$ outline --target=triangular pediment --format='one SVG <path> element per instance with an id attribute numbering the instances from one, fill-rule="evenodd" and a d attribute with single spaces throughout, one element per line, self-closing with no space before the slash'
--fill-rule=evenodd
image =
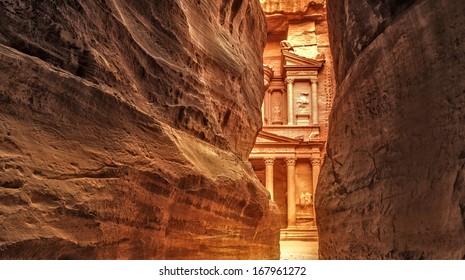
<path id="1" fill-rule="evenodd" d="M 305 68 L 314 68 L 318 69 L 322 67 L 325 61 L 323 60 L 317 60 L 305 57 L 299 55 L 286 50 L 283 50 L 284 67 L 290 66 Z"/>
<path id="2" fill-rule="evenodd" d="M 256 143 L 265 144 L 269 143 L 272 144 L 296 144 L 300 143 L 300 140 L 293 139 L 283 136 L 264 131 L 261 131 L 257 137 L 256 139 Z"/>

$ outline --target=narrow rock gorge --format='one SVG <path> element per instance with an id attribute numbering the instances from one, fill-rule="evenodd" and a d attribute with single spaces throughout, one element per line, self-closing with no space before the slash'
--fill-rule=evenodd
<path id="1" fill-rule="evenodd" d="M 316 198 L 316 209 L 320 243 L 320 258 L 329 259 L 463 259 L 465 254 L 465 82 L 465 1 L 409 0 L 375 0 L 349 1 L 327 0 L 328 20 L 336 75 L 337 91 L 330 120 L 327 152 L 320 175 Z"/>
<path id="2" fill-rule="evenodd" d="M 266 39 L 265 18 L 257 0 L 216 0 L 99 1 L 80 0 L 50 1 L 6 0 L 0 3 L 0 259 L 250 259 L 279 257 L 279 211 L 255 175 L 247 159 L 261 125 L 260 105 L 263 99 L 262 54 Z"/>

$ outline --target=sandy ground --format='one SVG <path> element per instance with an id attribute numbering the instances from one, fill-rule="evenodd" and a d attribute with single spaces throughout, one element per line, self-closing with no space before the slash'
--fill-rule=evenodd
<path id="1" fill-rule="evenodd" d="M 318 242 L 310 241 L 280 241 L 281 251 L 281 255 L 280 260 L 318 260 Z"/>

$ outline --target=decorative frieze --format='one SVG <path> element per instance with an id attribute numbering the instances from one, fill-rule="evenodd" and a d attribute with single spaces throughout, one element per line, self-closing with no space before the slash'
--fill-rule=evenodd
<path id="1" fill-rule="evenodd" d="M 293 153 L 295 152 L 295 148 L 253 148 L 252 153 Z"/>
<path id="2" fill-rule="evenodd" d="M 316 71 L 288 71 L 286 72 L 288 76 L 317 76 L 318 74 L 318 72 Z"/>

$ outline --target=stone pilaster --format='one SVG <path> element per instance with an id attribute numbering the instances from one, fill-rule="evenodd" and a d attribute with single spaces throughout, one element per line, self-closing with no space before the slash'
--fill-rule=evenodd
<path id="1" fill-rule="evenodd" d="M 265 112 L 265 122 L 268 126 L 269 125 L 271 124 L 272 114 L 271 94 L 271 92 L 269 89 L 265 94 L 265 107 L 266 105 Z"/>
<path id="2" fill-rule="evenodd" d="M 273 184 L 274 176 L 274 172 L 273 167 L 275 159 L 273 158 L 266 158 L 264 159 L 265 163 L 265 171 L 266 175 L 265 184 L 267 190 L 269 191 L 271 200 L 274 200 L 274 188 Z"/>
<path id="3" fill-rule="evenodd" d="M 316 225 L 316 220 L 315 201 L 315 197 L 318 180 L 318 178 L 320 171 L 322 161 L 320 157 L 319 159 L 319 154 L 318 157 L 311 158 L 312 172 L 312 176 L 313 180 L 312 181 L 313 197 L 313 201 L 314 225 Z"/>
<path id="4" fill-rule="evenodd" d="M 312 123 L 314 125 L 318 125 L 319 121 L 318 106 L 318 96 L 317 87 L 318 89 L 317 82 L 317 78 L 313 78 L 311 79 L 312 99 Z"/>
<path id="5" fill-rule="evenodd" d="M 296 158 L 286 158 L 285 160 L 287 167 L 287 191 L 288 213 L 288 228 L 291 227 L 295 227 L 296 225 L 296 201 L 295 178 L 295 172 Z"/>
<path id="6" fill-rule="evenodd" d="M 293 96 L 293 87 L 294 79 L 288 78 L 286 80 L 287 85 L 288 103 L 288 123 L 289 125 L 293 125 L 294 123 L 294 112 L 293 105 L 294 101 Z"/>
<path id="7" fill-rule="evenodd" d="M 262 125 L 266 125 L 265 120 L 265 100 L 263 100 L 261 108 L 262 121 Z"/>

